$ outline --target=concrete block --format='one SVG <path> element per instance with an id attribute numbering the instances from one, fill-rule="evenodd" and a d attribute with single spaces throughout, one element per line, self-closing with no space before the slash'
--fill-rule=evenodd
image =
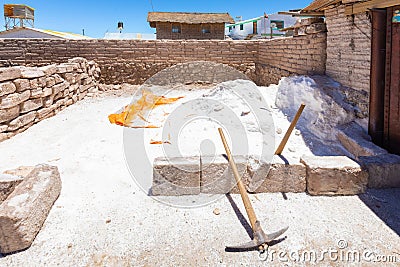
<path id="1" fill-rule="evenodd" d="M 382 155 L 370 156 L 363 156 L 359 158 L 360 161 L 364 168 L 369 172 L 368 188 L 385 188 L 400 187 L 400 156 L 392 154 L 380 154 Z"/>
<path id="2" fill-rule="evenodd" d="M 8 197 L 0 206 L 0 253 L 9 253 L 28 248 L 32 243 L 40 230 L 48 215 L 61 190 L 61 182 L 59 173 L 57 167 L 46 165 L 37 165 L 33 171 L 28 174 L 20 184 L 16 186 L 12 193 Z"/>
<path id="3" fill-rule="evenodd" d="M 258 183 L 252 182 L 249 187 L 249 191 L 257 193 L 274 192 L 292 192 L 297 193 L 306 191 L 306 167 L 301 163 L 292 159 L 287 159 L 282 156 L 274 155 L 271 163 L 257 163 L 255 168 L 253 163 L 249 168 L 252 179 L 259 181 Z M 255 177 L 256 173 L 258 177 Z"/>
<path id="4" fill-rule="evenodd" d="M 201 193 L 214 194 L 239 193 L 239 189 L 236 185 L 236 181 L 234 177 L 229 163 L 227 159 L 221 155 L 215 156 L 205 156 L 201 157 Z M 234 156 L 234 158 L 238 171 L 242 178 L 243 183 L 247 185 L 251 179 L 247 170 L 247 158 L 243 156 Z"/>
<path id="5" fill-rule="evenodd" d="M 20 67 L 3 67 L 5 68 L 0 68 L 0 81 L 3 81 L 16 79 L 21 77 L 21 71 Z"/>
<path id="6" fill-rule="evenodd" d="M 368 173 L 360 167 L 360 165 L 346 156 L 303 156 L 300 161 L 306 166 L 307 180 L 307 190 L 310 195 L 350 195 L 359 194 L 365 192 L 368 180 Z"/>
<path id="7" fill-rule="evenodd" d="M 157 196 L 157 195 L 168 196 L 191 195 L 196 195 L 200 193 L 200 157 L 189 157 L 187 158 L 156 158 L 153 165 L 153 184 L 151 190 L 151 194 Z"/>
<path id="8" fill-rule="evenodd" d="M 21 177 L 8 174 L 0 174 L 0 204 L 8 197 L 19 183 L 22 182 L 23 178 L 21 178 Z"/>

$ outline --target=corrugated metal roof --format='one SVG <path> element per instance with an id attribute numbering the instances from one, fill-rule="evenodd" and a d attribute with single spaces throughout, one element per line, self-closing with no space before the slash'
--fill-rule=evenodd
<path id="1" fill-rule="evenodd" d="M 147 20 L 151 25 L 153 27 L 152 23 L 157 22 L 167 22 L 184 23 L 190 24 L 213 23 L 233 23 L 235 22 L 231 16 L 227 13 L 200 13 L 178 12 L 149 12 L 148 15 Z"/>

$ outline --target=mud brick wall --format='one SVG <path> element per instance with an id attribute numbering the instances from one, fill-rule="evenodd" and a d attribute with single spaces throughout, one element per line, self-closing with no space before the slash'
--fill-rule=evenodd
<path id="1" fill-rule="evenodd" d="M 277 84 L 282 77 L 299 74 L 302 75 L 325 75 L 326 53 L 326 33 L 318 33 L 310 35 L 259 41 L 259 55 L 256 67 L 257 82 L 261 85 L 268 85 L 273 83 Z"/>
<path id="2" fill-rule="evenodd" d="M 100 83 L 117 84 L 123 83 L 140 84 L 159 71 L 176 64 L 193 61 L 210 61 L 227 64 L 241 71 L 254 80 L 255 68 L 255 62 L 258 55 L 258 42 L 243 41 L 189 40 L 152 40 L 148 41 L 138 40 L 61 40 L 39 39 L 0 39 L 0 63 L 7 64 L 15 64 L 35 66 L 40 66 L 55 63 L 62 63 L 73 57 L 83 57 L 89 60 L 94 60 L 101 69 Z"/>
<path id="3" fill-rule="evenodd" d="M 327 38 L 327 53 L 326 74 L 350 89 L 345 91 L 347 99 L 358 107 L 360 111 L 358 114 L 362 118 L 368 116 L 369 95 L 370 87 L 370 69 L 371 47 L 371 22 L 365 13 L 347 17 L 344 13 L 344 5 L 325 11 L 327 28 L 328 29 Z"/>
<path id="4" fill-rule="evenodd" d="M 219 39 L 225 39 L 225 23 L 205 24 L 174 24 L 166 22 L 157 22 L 156 25 L 157 39 L 198 39 L 202 40 Z M 172 25 L 180 27 L 181 31 L 180 33 L 172 33 Z M 204 29 L 208 29 L 210 33 L 203 33 L 202 30 Z"/>
<path id="5" fill-rule="evenodd" d="M 344 5 L 331 9 L 325 11 L 327 28 L 328 29 L 327 38 L 327 53 L 326 74 L 342 84 L 348 87 L 369 92 L 370 72 L 371 40 L 371 23 L 366 14 L 357 14 L 353 16 L 346 16 L 344 13 Z"/>
<path id="6" fill-rule="evenodd" d="M 99 69 L 94 61 L 90 62 L 82 58 L 74 58 L 63 64 L 40 67 L 26 67 L 20 66 L 16 67 L 0 68 L 0 142 L 13 136 L 16 134 L 25 130 L 34 124 L 46 118 L 53 116 L 66 107 L 84 98 L 89 92 L 93 92 L 97 90 L 97 84 L 96 80 L 99 76 Z"/>

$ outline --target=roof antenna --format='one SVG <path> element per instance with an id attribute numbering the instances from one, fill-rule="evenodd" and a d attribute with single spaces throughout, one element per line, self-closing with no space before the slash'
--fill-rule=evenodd
<path id="1" fill-rule="evenodd" d="M 151 5 L 152 10 L 154 13 L 154 8 L 152 0 L 149 0 L 149 1 Z"/>

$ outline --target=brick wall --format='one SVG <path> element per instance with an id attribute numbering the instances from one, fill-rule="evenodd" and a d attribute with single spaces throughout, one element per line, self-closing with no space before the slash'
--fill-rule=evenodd
<path id="1" fill-rule="evenodd" d="M 255 81 L 255 62 L 258 55 L 258 42 L 243 41 L 189 40 L 153 40 L 149 41 L 135 40 L 67 40 L 33 39 L 0 39 L 0 62 L 6 65 L 8 60 L 14 64 L 38 66 L 65 62 L 72 57 L 83 57 L 89 60 L 94 60 L 101 69 L 101 75 L 100 82 L 108 84 L 129 83 L 140 84 L 153 75 L 161 70 L 176 64 L 193 61 L 211 61 L 226 64 L 239 70 Z"/>
<path id="2" fill-rule="evenodd" d="M 225 36 L 225 23 L 205 24 L 182 24 L 163 22 L 157 22 L 156 25 L 157 39 L 197 39 L 201 40 L 220 39 L 224 40 Z M 172 25 L 180 27 L 180 33 L 172 33 Z M 203 28 L 209 30 L 209 33 L 203 33 L 202 30 Z"/>
<path id="3" fill-rule="evenodd" d="M 16 134 L 25 130 L 35 123 L 49 117 L 53 116 L 66 107 L 82 99 L 89 93 L 94 93 L 97 89 L 97 80 L 100 71 L 97 67 L 95 62 L 88 62 L 86 59 L 80 58 L 69 59 L 68 63 L 56 65 L 50 65 L 38 68 L 36 67 L 20 67 L 0 68 L 0 142 Z"/>
<path id="4" fill-rule="evenodd" d="M 65 62 L 72 57 L 83 57 L 89 60 L 94 60 L 99 66 L 101 70 L 100 82 L 107 84 L 119 84 L 124 83 L 141 84 L 153 75 L 166 68 L 181 63 L 196 61 L 209 61 L 226 64 L 242 72 L 258 84 L 265 85 L 278 82 L 281 77 L 296 74 L 324 74 L 325 68 L 325 56 L 326 36 L 323 32 L 316 34 L 291 38 L 254 41 L 204 40 L 153 40 L 149 41 L 137 40 L 61 40 L 39 39 L 0 39 L 0 63 L 39 66 Z"/>
<path id="5" fill-rule="evenodd" d="M 259 84 L 266 85 L 273 83 L 278 83 L 281 77 L 283 77 L 297 74 L 304 75 L 321 75 L 325 74 L 326 54 L 326 33 L 319 33 L 309 35 L 260 41 L 259 48 L 259 55 L 256 67 L 256 74 Z"/>
<path id="6" fill-rule="evenodd" d="M 326 74 L 342 84 L 348 87 L 369 92 L 370 74 L 371 37 L 371 24 L 366 14 L 358 14 L 353 17 L 344 15 L 344 5 L 331 9 L 325 11 L 327 28 L 328 29 L 327 38 L 327 53 Z"/>

